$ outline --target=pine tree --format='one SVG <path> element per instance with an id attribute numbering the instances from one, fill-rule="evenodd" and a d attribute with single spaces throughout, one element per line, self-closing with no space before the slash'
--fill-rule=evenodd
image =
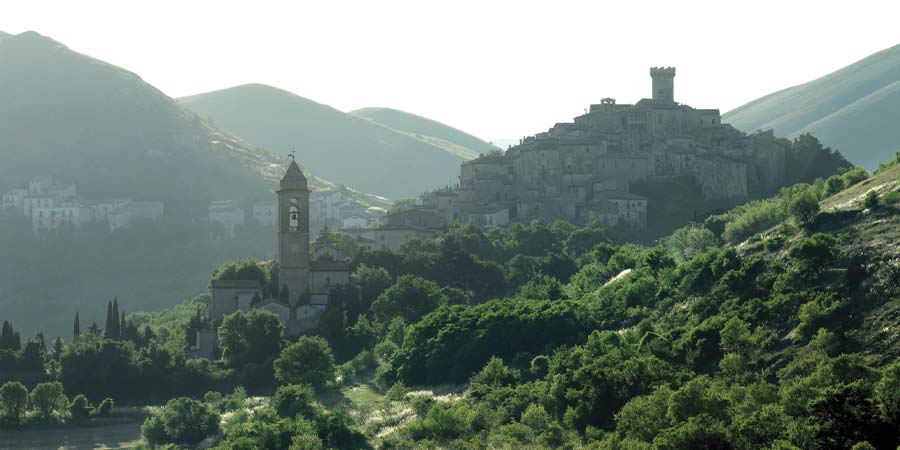
<path id="1" fill-rule="evenodd" d="M 112 302 L 108 302 L 106 318 L 104 330 L 104 336 L 107 338 L 111 338 L 112 336 L 113 319 L 112 318 Z"/>
<path id="2" fill-rule="evenodd" d="M 89 327 L 88 331 L 89 333 L 98 335 L 102 332 L 96 323 L 97 322 L 93 322 L 91 326 Z"/>
<path id="3" fill-rule="evenodd" d="M 118 322 L 119 328 L 118 337 L 123 340 L 127 339 L 127 330 L 128 328 L 124 310 L 120 314 L 120 318 Z"/>
<path id="4" fill-rule="evenodd" d="M 79 315 L 77 311 L 76 310 L 76 315 L 74 320 L 73 335 L 73 340 L 79 337 L 80 333 L 80 326 Z"/>

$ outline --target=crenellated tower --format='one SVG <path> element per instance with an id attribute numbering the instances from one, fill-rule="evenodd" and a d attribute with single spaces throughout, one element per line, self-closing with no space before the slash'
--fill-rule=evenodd
<path id="1" fill-rule="evenodd" d="M 306 177 L 293 159 L 280 183 L 277 193 L 278 199 L 278 227 L 279 281 L 281 289 L 288 288 L 290 306 L 295 306 L 297 302 L 309 289 L 310 258 L 309 243 L 310 234 L 309 227 L 309 197 L 310 193 Z"/>
<path id="2" fill-rule="evenodd" d="M 662 103 L 674 103 L 674 78 L 677 70 L 673 67 L 651 67 L 650 72 L 652 80 L 652 99 L 657 102 Z"/>

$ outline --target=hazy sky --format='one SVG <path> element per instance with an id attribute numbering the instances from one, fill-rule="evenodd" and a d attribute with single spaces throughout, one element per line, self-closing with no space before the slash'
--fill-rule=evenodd
<path id="1" fill-rule="evenodd" d="M 900 2 L 894 1 L 635 1 L 385 1 L 251 1 L 78 1 L 0 0 L 0 30 L 15 33 L 33 29 L 84 53 L 135 72 L 173 98 L 253 82 L 273 85 L 345 111 L 367 106 L 389 106 L 439 120 L 486 139 L 514 138 L 545 130 L 557 122 L 569 120 L 607 95 L 628 104 L 650 94 L 649 66 L 677 65 L 676 100 L 696 107 L 730 109 L 772 91 L 816 78 L 875 52 L 900 43 Z"/>

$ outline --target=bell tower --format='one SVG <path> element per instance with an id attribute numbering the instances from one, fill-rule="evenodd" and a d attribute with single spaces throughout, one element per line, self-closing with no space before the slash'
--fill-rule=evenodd
<path id="1" fill-rule="evenodd" d="M 278 235 L 279 281 L 281 290 L 287 289 L 290 306 L 294 307 L 300 297 L 304 295 L 309 288 L 310 259 L 309 244 L 309 194 L 307 179 L 293 158 L 281 182 L 277 192 L 278 200 Z"/>

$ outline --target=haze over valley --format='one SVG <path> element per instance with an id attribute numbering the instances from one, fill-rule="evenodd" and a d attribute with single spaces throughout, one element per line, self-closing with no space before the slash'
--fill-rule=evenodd
<path id="1" fill-rule="evenodd" d="M 0 22 L 0 105 L 0 450 L 80 448 L 199 450 L 443 450 L 531 449 L 610 450 L 897 450 L 900 439 L 900 121 L 900 50 L 895 5 L 886 3 L 758 2 L 411 2 L 141 2 L 39 0 L 6 5 Z"/>

